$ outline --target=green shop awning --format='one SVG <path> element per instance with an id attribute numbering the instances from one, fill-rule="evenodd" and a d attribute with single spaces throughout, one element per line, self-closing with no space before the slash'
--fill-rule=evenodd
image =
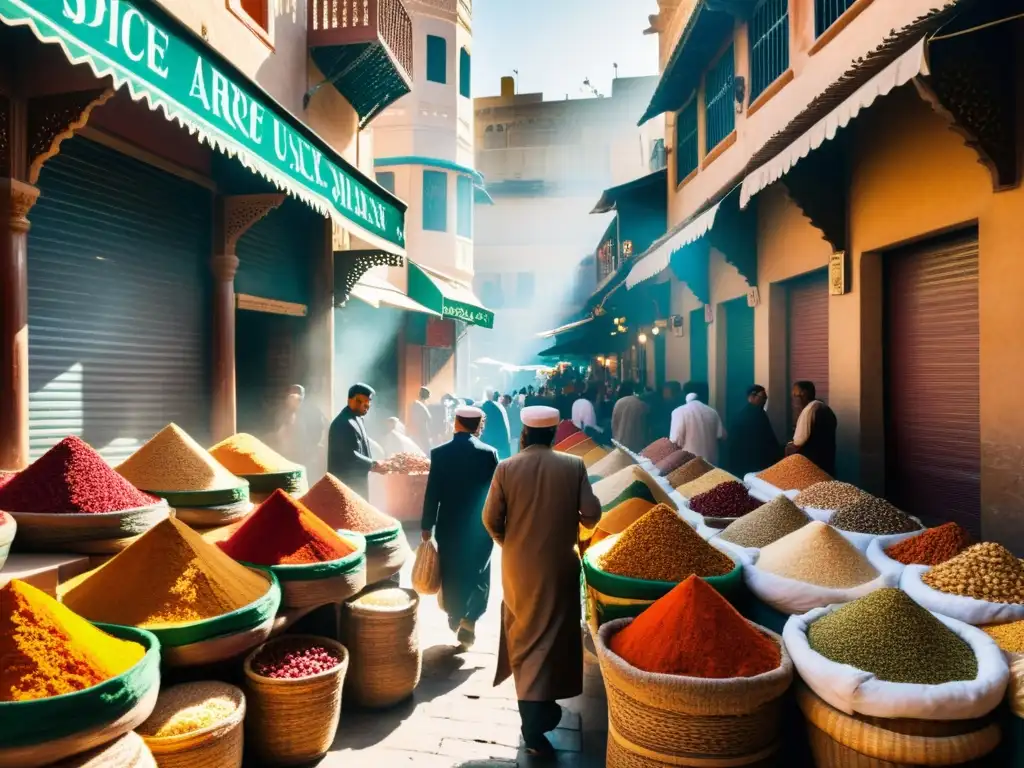
<path id="1" fill-rule="evenodd" d="M 416 302 L 449 318 L 459 320 L 486 328 L 493 328 L 494 313 L 483 306 L 470 287 L 440 273 L 427 269 L 408 260 L 408 296 Z"/>
<path id="2" fill-rule="evenodd" d="M 406 205 L 353 167 L 313 132 L 289 114 L 265 92 L 149 0 L 0 0 L 0 21 L 10 26 L 27 26 L 41 42 L 60 45 L 70 62 L 89 66 L 97 78 L 110 78 L 116 88 L 126 87 L 130 97 L 164 113 L 204 141 L 265 178 L 371 244 L 404 256 Z"/>

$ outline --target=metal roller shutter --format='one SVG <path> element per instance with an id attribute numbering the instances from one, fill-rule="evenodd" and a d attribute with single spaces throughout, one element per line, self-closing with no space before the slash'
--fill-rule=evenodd
<path id="1" fill-rule="evenodd" d="M 789 400 L 789 389 L 794 382 L 804 380 L 814 382 L 818 399 L 828 403 L 829 385 L 829 305 L 828 276 L 826 271 L 792 281 L 788 284 L 787 321 L 788 369 L 787 391 L 783 394 Z M 795 423 L 798 413 L 791 415 L 791 423 Z M 784 393 L 769 393 L 779 397 Z"/>
<path id="2" fill-rule="evenodd" d="M 208 439 L 208 377 L 206 331 L 211 209 L 210 191 L 79 137 L 62 144 L 60 154 L 45 163 L 40 179 L 41 196 L 32 211 L 28 248 L 30 406 L 30 445 L 33 458 L 69 434 L 79 435 L 114 463 L 122 459 L 169 422 L 176 422 L 202 442 Z"/>
<path id="3" fill-rule="evenodd" d="M 690 346 L 690 371 L 689 380 L 697 382 L 708 382 L 708 327 L 705 321 L 705 309 L 701 308 L 690 311 L 689 320 Z"/>
<path id="4" fill-rule="evenodd" d="M 916 246 L 886 256 L 886 477 L 887 495 L 896 505 L 922 517 L 936 522 L 955 521 L 980 535 L 980 464 L 978 243 L 976 231 L 966 235 Z"/>
<path id="5" fill-rule="evenodd" d="M 293 198 L 286 198 L 281 205 L 255 224 L 238 240 L 237 253 L 240 262 L 235 281 L 236 293 L 257 296 L 263 298 L 308 305 L 312 280 L 310 272 L 311 259 L 315 251 L 314 238 L 322 228 L 323 219 Z"/>
<path id="6" fill-rule="evenodd" d="M 730 424 L 734 418 L 746 403 L 746 392 L 754 382 L 754 309 L 747 304 L 747 299 L 744 297 L 724 303 L 727 341 L 726 358 L 726 377 L 725 398 L 721 408 L 723 418 L 726 424 Z"/>

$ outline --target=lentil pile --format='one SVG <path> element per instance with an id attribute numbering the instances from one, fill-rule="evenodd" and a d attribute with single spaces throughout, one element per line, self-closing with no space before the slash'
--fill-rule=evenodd
<path id="1" fill-rule="evenodd" d="M 817 483 L 831 481 L 832 477 L 822 470 L 810 460 L 800 454 L 794 454 L 785 458 L 768 468 L 757 474 L 758 478 L 771 485 L 782 490 L 803 490 Z"/>
<path id="2" fill-rule="evenodd" d="M 923 582 L 934 589 L 949 594 L 970 597 L 989 602 L 1016 604 L 1024 604 L 1024 563 L 1003 546 L 992 541 L 973 545 L 951 559 L 932 568 L 921 576 Z"/>
<path id="3" fill-rule="evenodd" d="M 666 478 L 667 481 L 675 490 L 695 480 L 714 469 L 714 467 L 700 457 L 695 457 L 677 469 L 668 474 Z"/>
<path id="4" fill-rule="evenodd" d="M 609 644 L 611 650 L 634 667 L 648 672 L 717 679 L 755 676 L 777 668 L 781 662 L 781 651 L 779 645 L 745 620 L 727 600 L 702 579 L 691 575 L 644 611 L 631 623 L 612 637 Z"/>
<path id="5" fill-rule="evenodd" d="M 29 701 L 80 691 L 123 674 L 143 658 L 145 650 L 140 644 L 110 636 L 41 591 L 20 580 L 12 580 L 0 589 L 0 702 Z"/>
<path id="6" fill-rule="evenodd" d="M 870 495 L 850 483 L 836 481 L 827 481 L 814 484 L 800 492 L 794 501 L 800 506 L 826 510 L 834 510 L 852 504 Z"/>
<path id="7" fill-rule="evenodd" d="M 140 735 L 151 738 L 165 738 L 198 732 L 217 725 L 231 718 L 238 710 L 244 700 L 241 691 L 233 686 L 219 682 L 205 681 L 176 685 L 161 691 L 152 714 L 137 730 Z"/>
<path id="8" fill-rule="evenodd" d="M 861 499 L 839 509 L 831 516 L 830 524 L 839 529 L 852 532 L 879 535 L 888 535 L 911 532 L 921 530 L 921 525 L 887 501 L 877 497 L 867 495 Z"/>
<path id="9" fill-rule="evenodd" d="M 992 638 L 1002 650 L 1012 653 L 1024 654 L 1024 620 L 999 625 L 992 625 L 980 627 Z"/>
<path id="10" fill-rule="evenodd" d="M 149 506 L 158 503 L 158 499 L 138 490 L 111 468 L 94 449 L 77 437 L 72 436 L 64 439 L 21 472 L 0 487 L 0 508 L 17 512 L 54 514 L 69 513 L 107 513 Z"/>
<path id="11" fill-rule="evenodd" d="M 810 518 L 786 496 L 779 496 L 747 515 L 729 524 L 721 534 L 721 539 L 744 547 L 763 548 L 810 523 Z"/>
<path id="12" fill-rule="evenodd" d="M 750 496 L 744 483 L 736 481 L 729 481 L 718 485 L 710 490 L 692 497 L 689 501 L 690 508 L 695 512 L 709 518 L 739 518 L 757 509 L 762 503 Z"/>
<path id="13" fill-rule="evenodd" d="M 570 419 L 564 419 L 557 425 L 554 441 L 556 445 L 560 443 L 573 435 L 581 432 Z"/>
<path id="14" fill-rule="evenodd" d="M 633 498 L 620 503 L 602 517 L 597 528 L 607 534 L 621 533 L 630 525 L 652 509 L 655 505 L 653 501 L 641 498 Z"/>
<path id="15" fill-rule="evenodd" d="M 919 564 L 933 566 L 945 562 L 958 554 L 969 546 L 971 542 L 970 534 L 958 524 L 950 522 L 928 530 L 917 536 L 902 541 L 886 549 L 885 554 L 891 558 L 905 564 Z"/>
<path id="16" fill-rule="evenodd" d="M 646 446 L 640 453 L 642 457 L 647 459 L 656 464 L 678 450 L 678 447 L 669 438 L 661 438 Z"/>
<path id="17" fill-rule="evenodd" d="M 661 476 L 665 476 L 669 475 L 689 462 L 696 458 L 692 453 L 684 450 L 675 450 L 667 456 L 654 464 L 658 472 Z"/>
<path id="18" fill-rule="evenodd" d="M 363 533 L 371 533 L 398 525 L 398 521 L 376 509 L 334 476 L 328 473 L 315 484 L 299 501 L 304 506 L 333 529 L 343 529 Z"/>
<path id="19" fill-rule="evenodd" d="M 333 528 L 283 491 L 277 488 L 225 541 L 218 544 L 225 553 L 236 560 L 262 566 L 285 565 L 305 565 L 342 559 L 355 551 L 355 547 L 335 532 Z"/>
<path id="20" fill-rule="evenodd" d="M 610 547 L 598 565 L 607 573 L 650 581 L 681 582 L 692 574 L 703 577 L 724 575 L 735 569 L 735 563 L 724 553 L 708 544 L 669 506 L 662 504 L 656 506 L 627 528 Z"/>
<path id="21" fill-rule="evenodd" d="M 726 471 L 718 468 L 713 468 L 712 470 L 701 475 L 695 479 L 675 489 L 685 498 L 691 499 L 714 488 L 719 485 L 730 482 L 739 482 L 738 478 Z"/>
<path id="22" fill-rule="evenodd" d="M 270 473 L 289 472 L 301 469 L 299 465 L 293 463 L 253 436 L 246 433 L 238 433 L 222 441 L 211 448 L 209 452 L 221 465 L 236 475 L 248 475 Z"/>
<path id="23" fill-rule="evenodd" d="M 378 463 L 376 471 L 381 474 L 424 474 L 430 471 L 430 462 L 427 458 L 406 453 L 399 453 L 386 460 Z"/>
<path id="24" fill-rule="evenodd" d="M 886 682 L 936 685 L 953 681 L 972 680 L 977 676 L 977 660 L 970 645 L 963 640 L 899 589 L 883 588 L 845 605 L 815 621 L 808 629 L 808 640 L 811 648 L 832 661 L 872 673 L 878 679 Z"/>
<path id="25" fill-rule="evenodd" d="M 266 577 L 241 565 L 179 520 L 171 518 L 155 526 L 105 564 L 62 585 L 62 602 L 70 609 L 92 621 L 149 628 L 157 628 L 212 618 L 243 608 L 265 595 L 271 586 Z"/>
<path id="26" fill-rule="evenodd" d="M 802 582 L 828 588 L 843 589 L 855 587 L 877 578 L 879 574 L 862 553 L 831 527 L 819 521 L 811 521 L 797 530 L 764 547 L 757 561 L 757 567 L 767 572 Z"/>
<path id="27" fill-rule="evenodd" d="M 276 643 L 253 658 L 252 667 L 255 674 L 274 679 L 299 679 L 309 677 L 333 670 L 341 663 L 341 659 L 334 651 L 318 645 L 310 645 L 303 641 Z"/>
<path id="28" fill-rule="evenodd" d="M 160 431 L 124 462 L 116 467 L 116 471 L 136 487 L 153 493 L 224 490 L 236 489 L 246 485 L 245 481 L 232 474 L 177 425 L 172 423 Z"/>
<path id="29" fill-rule="evenodd" d="M 631 457 L 626 453 L 619 449 L 615 449 L 605 457 L 588 468 L 588 475 L 595 476 L 603 479 L 611 476 L 617 472 L 634 464 Z"/>

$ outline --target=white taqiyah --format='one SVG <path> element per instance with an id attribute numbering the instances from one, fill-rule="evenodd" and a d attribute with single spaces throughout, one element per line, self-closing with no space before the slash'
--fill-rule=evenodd
<path id="1" fill-rule="evenodd" d="M 457 418 L 468 419 L 478 419 L 484 417 L 484 412 L 480 409 L 474 406 L 464 406 L 466 405 L 458 407 L 455 411 L 455 415 Z"/>
<path id="2" fill-rule="evenodd" d="M 546 406 L 531 406 L 524 408 L 521 412 L 521 420 L 524 426 L 532 428 L 546 428 L 557 427 L 560 420 L 560 415 L 558 410 L 554 408 Z"/>

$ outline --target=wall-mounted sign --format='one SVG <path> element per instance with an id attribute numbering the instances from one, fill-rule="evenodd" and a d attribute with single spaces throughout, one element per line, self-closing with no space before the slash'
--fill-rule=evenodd
<path id="1" fill-rule="evenodd" d="M 705 304 L 704 309 L 704 318 L 706 323 L 709 324 L 713 323 L 714 318 L 713 307 L 711 304 Z"/>
<path id="2" fill-rule="evenodd" d="M 846 257 L 845 250 L 831 254 L 829 262 L 829 290 L 831 296 L 844 295 L 847 291 L 846 276 Z"/>
<path id="3" fill-rule="evenodd" d="M 759 288 L 755 286 L 749 289 L 747 293 L 747 301 L 748 307 L 755 308 L 760 304 Z"/>
<path id="4" fill-rule="evenodd" d="M 304 317 L 309 313 L 306 305 L 243 294 L 236 294 L 236 309 L 273 314 L 300 317 Z"/>

